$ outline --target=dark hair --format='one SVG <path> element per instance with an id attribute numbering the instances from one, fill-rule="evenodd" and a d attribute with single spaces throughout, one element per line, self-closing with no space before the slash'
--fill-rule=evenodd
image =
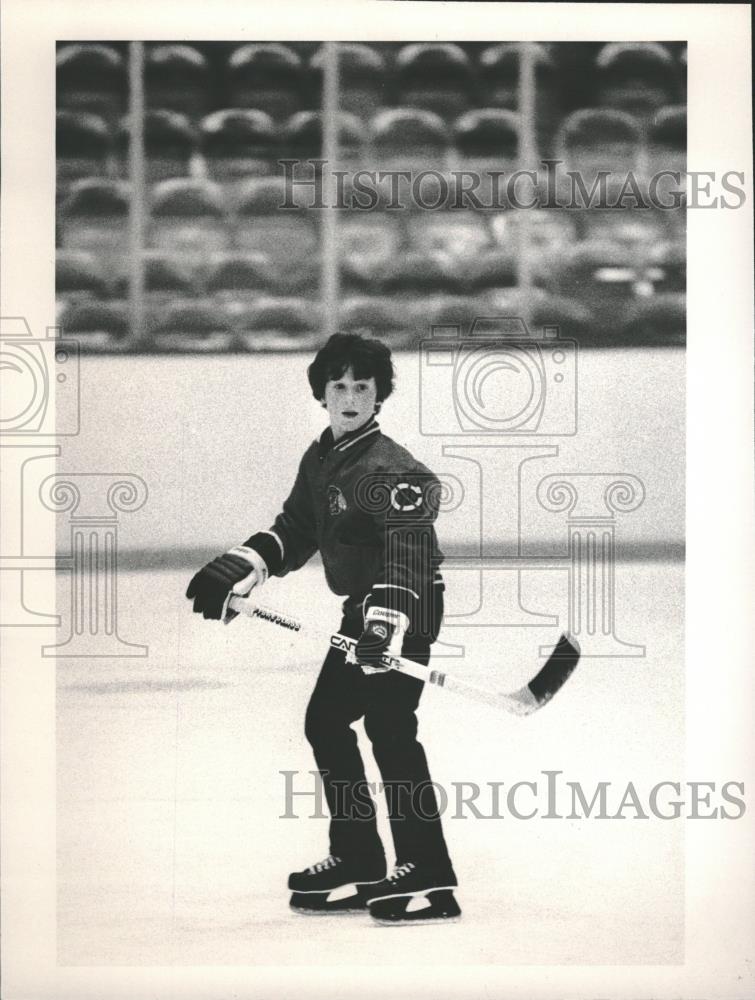
<path id="1" fill-rule="evenodd" d="M 393 392 L 395 371 L 392 362 L 390 349 L 378 340 L 364 338 L 357 334 L 334 333 L 318 352 L 308 370 L 308 379 L 315 399 L 322 400 L 325 394 L 325 386 L 328 381 L 340 378 L 351 367 L 355 379 L 364 379 L 375 378 L 377 393 L 377 403 L 384 400 Z"/>

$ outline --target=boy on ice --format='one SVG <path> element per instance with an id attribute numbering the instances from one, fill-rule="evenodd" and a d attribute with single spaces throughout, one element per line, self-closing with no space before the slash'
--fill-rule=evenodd
<path id="1" fill-rule="evenodd" d="M 445 843 L 424 751 L 417 739 L 417 709 L 423 682 L 379 665 L 386 650 L 427 665 L 442 622 L 444 584 L 438 568 L 442 559 L 434 529 L 440 485 L 436 477 L 406 450 L 381 432 L 375 417 L 393 389 L 394 372 L 390 350 L 379 341 L 335 333 L 317 354 L 307 373 L 313 396 L 327 409 L 330 425 L 304 453 L 292 491 L 270 529 L 258 532 L 200 570 L 190 582 L 186 595 L 205 618 L 220 619 L 230 593 L 246 595 L 270 576 L 282 576 L 301 567 L 319 550 L 330 590 L 345 597 L 340 632 L 357 639 L 356 662 L 349 662 L 342 650 L 329 649 L 306 711 L 305 731 L 321 775 L 330 814 L 330 852 L 326 859 L 290 876 L 291 906 L 302 912 L 342 911 L 368 908 L 374 918 L 391 922 L 456 917 L 461 913 L 453 894 L 457 882 Z M 361 717 L 385 786 L 397 864 L 389 874 L 353 725 Z M 355 886 L 353 894 L 341 897 L 346 886 Z"/>

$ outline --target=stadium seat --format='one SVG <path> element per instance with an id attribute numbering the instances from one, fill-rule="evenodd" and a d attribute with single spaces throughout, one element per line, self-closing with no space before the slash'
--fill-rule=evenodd
<path id="1" fill-rule="evenodd" d="M 424 320 L 423 336 L 428 336 L 432 326 L 459 326 L 463 335 L 468 334 L 475 320 L 483 319 L 492 320 L 492 330 L 500 329 L 501 337 L 510 336 L 512 328 L 515 332 L 520 328 L 522 320 L 526 320 L 530 334 L 535 336 L 541 333 L 544 327 L 558 327 L 559 337 L 582 337 L 589 326 L 591 318 L 588 310 L 568 299 L 548 293 L 540 289 L 531 289 L 526 295 L 515 288 L 503 288 L 488 294 L 471 295 L 441 299 L 431 304 L 420 318 Z"/>
<path id="2" fill-rule="evenodd" d="M 639 296 L 652 292 L 642 269 L 638 268 L 632 254 L 624 248 L 611 243 L 588 242 L 574 247 L 566 255 L 560 268 L 552 275 L 549 291 L 553 293 L 570 299 L 588 310 L 592 316 L 593 330 L 600 340 L 608 342 L 615 334 L 622 317 Z"/>
<path id="3" fill-rule="evenodd" d="M 438 114 L 449 122 L 475 103 L 476 91 L 475 72 L 466 53 L 457 45 L 445 42 L 433 43 L 415 43 L 404 46 L 398 53 L 395 60 L 397 103 L 409 107 L 421 109 Z"/>
<path id="4" fill-rule="evenodd" d="M 110 132 L 105 122 L 100 116 L 85 112 L 63 110 L 56 113 L 56 173 L 58 182 L 64 184 L 76 179 L 108 175 L 112 146 Z"/>
<path id="5" fill-rule="evenodd" d="M 91 253 L 103 262 L 103 266 L 110 272 L 119 271 L 128 254 L 129 199 L 126 186 L 121 183 L 100 179 L 82 179 L 71 184 L 68 194 L 60 207 L 61 243 L 66 250 L 77 250 Z"/>
<path id="6" fill-rule="evenodd" d="M 494 289 L 515 287 L 517 283 L 517 259 L 513 252 L 508 251 L 501 247 L 496 247 L 485 251 L 465 262 L 463 267 L 458 268 L 458 273 L 465 291 L 472 293 L 479 293 Z"/>
<path id="7" fill-rule="evenodd" d="M 470 208 L 441 208 L 434 211 L 421 206 L 439 202 L 445 190 L 434 176 L 429 176 L 420 191 L 421 205 L 411 206 L 405 217 L 409 249 L 425 253 L 436 252 L 444 255 L 451 261 L 466 261 L 477 256 L 492 244 L 492 239 L 485 215 Z M 447 199 L 444 203 L 449 205 L 453 203 Z"/>
<path id="8" fill-rule="evenodd" d="M 631 170 L 637 170 L 641 138 L 640 126 L 632 116 L 624 112 L 595 109 L 582 109 L 569 115 L 562 124 L 557 142 L 559 157 L 565 161 L 566 169 L 578 172 L 589 192 L 599 171 L 607 171 L 621 177 Z"/>
<path id="9" fill-rule="evenodd" d="M 432 112 L 407 108 L 397 108 L 379 111 L 370 122 L 376 163 L 376 167 L 383 169 L 419 170 L 424 169 L 445 170 L 448 161 L 450 148 L 450 136 L 442 119 Z"/>
<path id="10" fill-rule="evenodd" d="M 193 300 L 173 299 L 155 318 L 154 325 L 149 338 L 151 346 L 157 351 L 186 353 L 227 351 L 234 348 L 236 341 L 232 325 L 224 310 L 211 300 Z"/>
<path id="11" fill-rule="evenodd" d="M 502 170 L 509 172 L 516 168 L 519 154 L 519 121 L 518 114 L 512 111 L 498 108 L 485 108 L 470 111 L 458 118 L 453 125 L 452 133 L 454 146 L 459 160 L 458 167 L 479 171 Z"/>
<path id="12" fill-rule="evenodd" d="M 55 268 L 56 296 L 105 298 L 109 296 L 109 286 L 102 261 L 90 252 L 61 250 L 56 253 Z"/>
<path id="13" fill-rule="evenodd" d="M 196 49 L 188 45 L 178 44 L 161 44 L 147 47 L 145 62 L 145 97 L 148 108 L 172 110 L 185 114 L 193 120 L 198 120 L 208 111 L 210 98 L 208 65 L 204 56 Z"/>
<path id="14" fill-rule="evenodd" d="M 108 122 L 114 122 L 125 110 L 127 87 L 127 75 L 123 59 L 117 50 L 108 45 L 87 43 L 63 45 L 57 50 L 56 57 L 57 106 L 59 110 L 85 111 L 102 116 Z"/>
<path id="15" fill-rule="evenodd" d="M 460 295 L 443 295 L 436 298 L 414 303 L 410 316 L 418 341 L 429 337 L 433 326 L 459 326 L 463 334 L 467 332 L 476 319 L 492 315 L 492 304 L 488 296 Z"/>
<path id="16" fill-rule="evenodd" d="M 590 338 L 590 333 L 593 327 L 593 315 L 586 306 L 568 297 L 555 295 L 536 289 L 530 299 L 530 327 L 533 332 L 542 331 L 544 327 L 552 328 L 557 327 L 559 337 L 570 338 L 585 342 Z"/>
<path id="17" fill-rule="evenodd" d="M 300 111 L 291 116 L 284 126 L 281 136 L 281 147 L 287 158 L 303 161 L 318 160 L 324 158 L 323 139 L 323 131 L 324 117 L 322 111 Z M 338 165 L 347 169 L 357 169 L 362 165 L 368 136 L 358 116 L 342 111 L 338 116 Z M 302 176 L 311 176 L 311 163 L 302 163 Z"/>
<path id="18" fill-rule="evenodd" d="M 668 169 L 686 175 L 687 139 L 687 117 L 686 108 L 682 106 L 664 107 L 655 114 L 648 130 L 648 173 L 652 175 Z"/>
<path id="19" fill-rule="evenodd" d="M 593 242 L 609 242 L 629 252 L 638 265 L 642 265 L 649 260 L 655 248 L 665 245 L 669 239 L 666 212 L 655 209 L 638 207 L 619 209 L 588 209 L 574 212 L 574 219 L 586 240 Z"/>
<path id="20" fill-rule="evenodd" d="M 648 263 L 648 270 L 655 294 L 675 292 L 686 293 L 686 248 L 684 243 L 668 243 L 664 246 L 658 247 L 651 257 Z"/>
<path id="21" fill-rule="evenodd" d="M 390 297 L 370 295 L 349 297 L 344 300 L 339 317 L 339 330 L 378 338 L 393 349 L 400 349 L 413 346 L 416 342 L 416 333 L 400 304 Z"/>
<path id="22" fill-rule="evenodd" d="M 645 127 L 661 107 L 675 103 L 678 99 L 677 86 L 677 71 L 672 55 L 666 47 L 656 42 L 614 42 L 603 46 L 596 59 L 598 79 L 598 103 L 603 107 L 632 114 Z"/>
<path id="23" fill-rule="evenodd" d="M 490 214 L 490 226 L 496 242 L 504 253 L 507 259 L 522 260 L 527 251 L 533 282 L 541 284 L 558 264 L 566 251 L 572 247 L 578 238 L 575 223 L 575 212 L 558 209 L 539 208 L 530 210 L 505 210 Z"/>
<path id="24" fill-rule="evenodd" d="M 509 42 L 486 47 L 479 56 L 479 65 L 482 97 L 481 104 L 488 107 L 506 109 L 519 113 L 520 43 Z M 535 92 L 535 123 L 537 143 L 540 156 L 549 153 L 554 132 L 560 116 L 560 93 L 556 68 L 552 55 L 546 45 L 534 43 L 534 54 L 536 87 Z"/>
<path id="25" fill-rule="evenodd" d="M 569 213 L 559 209 L 540 208 L 529 212 L 526 218 L 529 226 L 527 239 L 532 252 L 539 255 L 562 254 L 576 241 L 576 230 L 574 220 Z M 520 228 L 525 218 L 522 213 L 509 212 L 509 220 L 514 229 Z M 521 249 L 521 240 L 517 240 L 517 246 Z"/>
<path id="26" fill-rule="evenodd" d="M 266 253 L 252 252 L 242 255 L 236 254 L 217 260 L 208 280 L 207 288 L 209 292 L 229 301 L 255 299 L 261 294 L 286 296 L 295 295 L 304 295 L 314 298 L 319 294 L 321 273 L 319 261 L 315 258 L 304 259 L 296 268 L 283 268 Z"/>
<path id="27" fill-rule="evenodd" d="M 83 351 L 93 352 L 116 352 L 130 349 L 128 308 L 126 302 L 110 302 L 78 300 L 69 303 L 60 314 L 59 321 L 65 336 L 76 340 Z"/>
<path id="28" fill-rule="evenodd" d="M 275 290 L 275 269 L 266 254 L 259 253 L 245 255 L 233 255 L 220 257 L 215 261 L 207 281 L 207 292 L 221 301 L 235 301 L 244 302 L 257 299 L 262 295 L 268 295 Z"/>
<path id="29" fill-rule="evenodd" d="M 365 121 L 374 113 L 375 108 L 388 104 L 387 95 L 387 81 L 388 75 L 385 59 L 381 53 L 371 46 L 357 43 L 338 43 L 339 105 L 342 110 L 356 115 Z M 322 81 L 322 68 L 324 57 L 324 48 L 319 48 L 311 58 L 310 65 L 313 76 L 313 81 L 318 97 L 317 103 L 321 105 Z"/>
<path id="30" fill-rule="evenodd" d="M 220 188 L 211 182 L 175 179 L 162 182 L 154 187 L 152 198 L 150 234 L 150 247 L 181 257 L 197 265 L 206 261 L 212 253 L 218 253 L 228 249 L 230 241 L 229 225 L 226 216 L 226 208 Z"/>
<path id="31" fill-rule="evenodd" d="M 184 260 L 175 258 L 167 253 L 148 252 L 144 256 L 144 290 L 147 301 L 152 304 L 157 304 L 179 296 L 190 298 L 196 293 L 196 281 L 191 269 Z M 121 274 L 115 284 L 115 295 L 126 300 L 129 296 L 130 274 Z"/>
<path id="32" fill-rule="evenodd" d="M 207 116 L 200 125 L 202 151 L 210 178 L 221 185 L 231 201 L 235 200 L 240 183 L 251 177 L 269 175 L 274 172 L 279 146 L 279 135 L 271 117 L 263 111 L 250 109 L 224 109 Z"/>
<path id="33" fill-rule="evenodd" d="M 146 179 L 149 184 L 168 179 L 189 177 L 191 169 L 191 162 L 197 146 L 196 132 L 186 116 L 178 112 L 166 110 L 152 110 L 145 113 L 143 125 Z M 122 120 L 117 136 L 121 176 L 128 177 L 130 173 L 129 161 L 131 126 L 128 116 Z"/>
<path id="34" fill-rule="evenodd" d="M 258 109 L 266 112 L 274 119 L 280 121 L 287 118 L 301 107 L 302 99 L 303 71 L 301 59 L 290 47 L 276 43 L 256 43 L 242 46 L 233 52 L 228 60 L 227 85 L 230 102 L 233 107 Z"/>
<path id="35" fill-rule="evenodd" d="M 381 282 L 381 290 L 390 293 L 414 295 L 428 295 L 460 292 L 462 288 L 462 280 L 457 270 L 445 256 L 436 252 L 406 251 L 395 256 L 387 269 Z"/>
<path id="36" fill-rule="evenodd" d="M 237 208 L 235 240 L 237 250 L 244 252 L 261 252 L 267 254 L 280 274 L 294 271 L 308 261 L 316 259 L 319 255 L 319 235 L 315 223 L 315 213 L 304 209 L 280 207 L 294 199 L 300 192 L 287 190 L 284 181 L 279 178 L 262 178 L 248 181 L 239 193 Z M 312 197 L 312 193 L 307 191 L 304 200 Z"/>
<path id="37" fill-rule="evenodd" d="M 462 197 L 466 206 L 486 209 L 506 203 L 506 177 L 500 173 L 510 176 L 518 167 L 519 155 L 519 116 L 516 112 L 497 108 L 479 108 L 462 115 L 453 124 L 453 164 L 456 169 L 467 171 L 472 180 L 463 180 L 464 193 L 459 189 L 458 197 Z M 518 187 L 517 191 L 523 192 L 523 188 Z"/>
<path id="38" fill-rule="evenodd" d="M 389 257 L 365 257 L 361 259 L 349 258 L 342 258 L 340 272 L 340 291 L 342 295 L 351 296 L 361 296 L 379 293 L 384 283 L 393 273 L 395 269 L 395 256 Z"/>
<path id="39" fill-rule="evenodd" d="M 269 298 L 260 298 L 254 303 L 236 309 L 233 314 L 233 321 L 239 341 L 248 351 L 310 351 L 322 345 L 323 339 L 320 306 L 310 300 L 295 297 Z"/>
<path id="40" fill-rule="evenodd" d="M 367 194 L 354 189 L 347 179 L 343 192 L 344 210 L 338 212 L 338 248 L 341 261 L 353 266 L 358 271 L 368 272 L 370 268 L 382 266 L 391 261 L 400 250 L 404 241 L 404 213 L 386 210 L 387 200 L 385 192 L 369 187 Z"/>
<path id="41" fill-rule="evenodd" d="M 619 331 L 621 342 L 646 346 L 684 346 L 686 339 L 686 300 L 684 292 L 665 292 L 637 301 L 626 313 Z"/>
<path id="42" fill-rule="evenodd" d="M 448 300 L 456 301 L 465 297 L 464 276 L 453 270 L 441 259 L 409 253 L 400 257 L 391 274 L 387 275 L 382 284 L 382 292 L 393 297 L 405 316 L 416 336 L 417 328 L 423 326 L 427 312 L 435 303 Z"/>
<path id="43" fill-rule="evenodd" d="M 359 298 L 377 295 L 391 298 L 402 314 L 408 317 L 413 315 L 415 310 L 430 302 L 448 295 L 459 294 L 462 290 L 462 278 L 440 255 L 427 255 L 414 252 L 403 252 L 396 255 L 394 259 L 371 268 L 358 269 L 352 264 L 344 263 L 341 285 L 341 292 L 346 298 L 353 297 Z"/>
<path id="44" fill-rule="evenodd" d="M 56 253 L 55 268 L 55 284 L 56 320 L 59 320 L 65 309 L 74 302 L 101 300 L 109 297 L 110 289 L 102 262 L 91 253 L 59 249 Z"/>

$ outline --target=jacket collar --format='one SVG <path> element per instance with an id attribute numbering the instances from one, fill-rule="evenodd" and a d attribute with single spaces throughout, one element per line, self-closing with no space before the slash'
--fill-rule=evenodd
<path id="1" fill-rule="evenodd" d="M 330 427 L 326 428 L 320 437 L 318 444 L 318 451 L 321 458 L 329 452 L 340 453 L 346 452 L 357 444 L 379 433 L 380 428 L 374 415 L 368 422 L 355 430 L 344 435 L 334 444 L 332 431 Z"/>

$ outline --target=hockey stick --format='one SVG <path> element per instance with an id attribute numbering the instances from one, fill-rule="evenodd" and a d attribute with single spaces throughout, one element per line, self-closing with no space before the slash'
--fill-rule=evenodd
<path id="1" fill-rule="evenodd" d="M 548 702 L 560 689 L 576 667 L 580 656 L 579 644 L 574 637 L 563 634 L 542 668 L 525 686 L 510 692 L 501 692 L 481 687 L 441 671 L 393 654 L 385 654 L 382 658 L 383 665 L 423 681 L 520 716 L 530 715 Z M 269 622 L 293 631 L 311 631 L 298 620 L 252 603 L 247 597 L 231 596 L 227 602 L 223 620 L 226 624 L 239 614 Z M 328 635 L 323 632 L 322 637 L 333 647 L 347 652 L 355 650 L 357 640 L 338 633 Z"/>

